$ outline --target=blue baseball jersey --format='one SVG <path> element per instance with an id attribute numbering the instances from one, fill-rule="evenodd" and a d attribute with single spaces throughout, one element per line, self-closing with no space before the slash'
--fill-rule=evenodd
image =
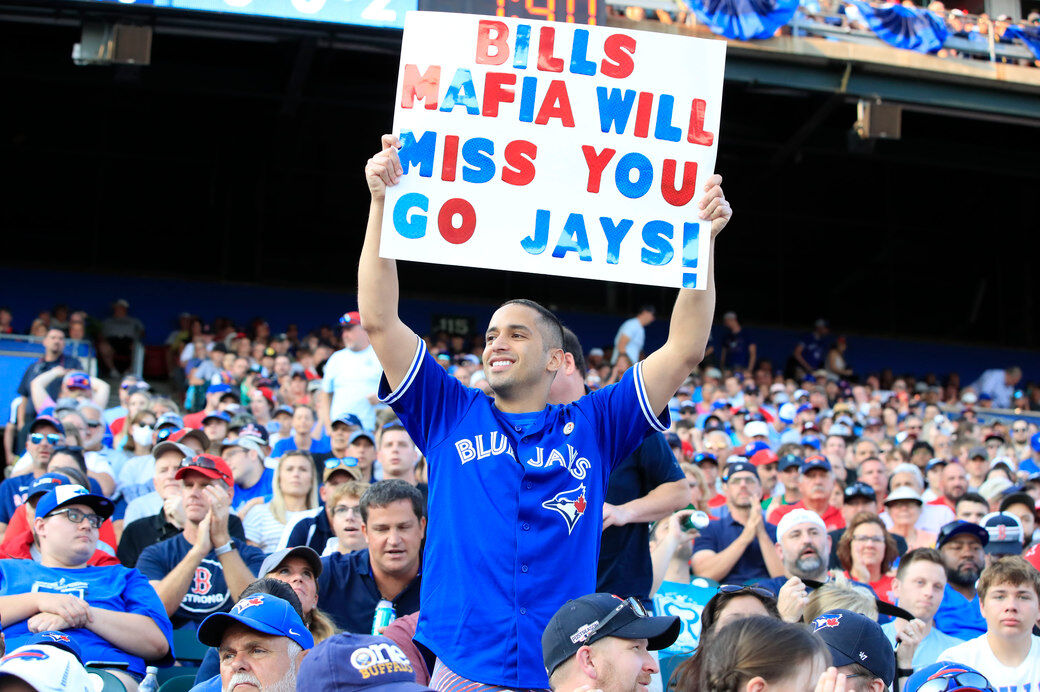
<path id="1" fill-rule="evenodd" d="M 433 651 L 454 673 L 474 681 L 511 688 L 548 688 L 540 647 L 542 632 L 554 612 L 566 601 L 595 591 L 604 499 L 610 470 L 639 446 L 651 429 L 666 430 L 669 423 L 667 411 L 659 418 L 652 412 L 642 379 L 642 363 L 628 370 L 621 381 L 585 396 L 572 404 L 549 406 L 535 413 L 510 415 L 497 409 L 492 399 L 477 389 L 465 387 L 436 363 L 420 339 L 412 362 L 399 387 L 391 392 L 384 376 L 378 392 L 382 401 L 392 407 L 429 463 L 429 519 L 423 567 L 420 617 L 415 639 Z"/>
<path id="2" fill-rule="evenodd" d="M 172 647 L 172 625 L 158 596 L 146 578 L 137 570 L 119 565 L 73 569 L 45 567 L 31 560 L 8 559 L 0 561 L 0 595 L 35 593 L 69 594 L 84 599 L 92 606 L 117 612 L 144 615 L 154 621 Z M 90 630 L 82 628 L 64 630 L 80 647 L 84 662 L 123 662 L 128 664 L 130 672 L 143 676 L 145 672 L 145 662 L 140 658 L 118 648 Z M 27 619 L 15 622 L 4 622 L 4 633 L 9 651 L 21 645 L 30 634 Z"/>

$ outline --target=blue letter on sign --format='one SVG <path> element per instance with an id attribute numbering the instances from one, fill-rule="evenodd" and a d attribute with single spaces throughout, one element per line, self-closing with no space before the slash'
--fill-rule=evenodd
<path id="1" fill-rule="evenodd" d="M 591 261 L 592 257 L 583 217 L 580 213 L 571 213 L 568 218 L 562 231 L 556 247 L 551 255 L 555 258 L 564 258 L 569 251 L 576 251 L 581 261 Z"/>
<path id="2" fill-rule="evenodd" d="M 394 206 L 393 215 L 394 227 L 403 238 L 416 239 L 424 236 L 427 224 L 427 217 L 423 214 L 414 213 L 409 218 L 409 212 L 416 207 L 423 212 L 428 212 L 429 200 L 425 195 L 413 192 L 402 195 Z"/>
<path id="3" fill-rule="evenodd" d="M 646 264 L 659 266 L 667 264 L 672 259 L 674 252 L 671 243 L 673 228 L 670 223 L 660 220 L 647 222 L 642 231 L 642 238 L 645 245 L 641 252 L 641 261 Z"/>
<path id="4" fill-rule="evenodd" d="M 436 133 L 432 131 L 425 132 L 420 139 L 416 140 L 413 131 L 406 130 L 401 133 L 402 144 L 399 155 L 403 171 L 406 175 L 412 165 L 419 166 L 419 176 L 432 178 L 437 137 Z"/>
<path id="5" fill-rule="evenodd" d="M 615 181 L 617 189 L 625 196 L 631 199 L 640 198 L 648 192 L 652 184 L 653 178 L 653 169 L 649 158 L 639 153 L 633 152 L 625 155 L 618 161 L 615 172 Z M 633 183 L 630 178 L 631 170 L 636 170 L 638 174 L 637 180 Z"/>

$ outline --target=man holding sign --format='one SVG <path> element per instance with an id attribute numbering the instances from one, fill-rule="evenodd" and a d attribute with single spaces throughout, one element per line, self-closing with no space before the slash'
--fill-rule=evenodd
<path id="1" fill-rule="evenodd" d="M 509 301 L 495 312 L 487 329 L 483 365 L 495 398 L 465 387 L 436 364 L 419 337 L 398 318 L 397 262 L 378 256 L 386 191 L 403 176 L 396 137 L 385 135 L 382 151 L 367 162 L 366 173 L 372 200 L 359 271 L 360 316 L 384 371 L 379 397 L 393 408 L 429 462 L 429 527 L 423 573 L 422 608 L 416 639 L 440 658 L 431 685 L 442 690 L 473 681 L 489 688 L 546 688 L 549 682 L 537 648 L 544 626 L 562 603 L 594 590 L 605 490 L 611 468 L 634 450 L 652 429 L 667 430 L 669 399 L 702 358 L 716 304 L 712 264 L 708 266 L 705 290 L 681 289 L 675 303 L 666 344 L 627 372 L 621 381 L 566 405 L 548 406 L 549 387 L 563 362 L 562 327 L 553 313 L 528 300 Z M 716 174 L 708 179 L 696 213 L 711 224 L 711 246 L 732 215 Z"/>

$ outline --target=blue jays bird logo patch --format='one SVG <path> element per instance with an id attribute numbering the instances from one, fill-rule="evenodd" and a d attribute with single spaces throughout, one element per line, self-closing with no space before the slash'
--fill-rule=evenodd
<path id="1" fill-rule="evenodd" d="M 549 500 L 542 503 L 544 508 L 557 512 L 566 521 L 569 535 L 578 521 L 583 515 L 587 507 L 584 483 L 576 488 L 559 493 Z"/>
<path id="2" fill-rule="evenodd" d="M 833 628 L 839 626 L 842 615 L 840 613 L 834 616 L 820 616 L 813 620 L 812 624 L 815 632 L 825 628 Z"/>

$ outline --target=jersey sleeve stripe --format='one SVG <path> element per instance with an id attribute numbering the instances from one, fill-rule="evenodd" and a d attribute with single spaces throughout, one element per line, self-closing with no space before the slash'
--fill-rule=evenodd
<path id="1" fill-rule="evenodd" d="M 634 380 L 636 389 L 637 399 L 646 419 L 653 428 L 661 432 L 665 432 L 669 429 L 653 414 L 648 397 L 646 393 L 642 375 L 642 369 L 643 363 L 641 360 L 636 367 Z"/>
<path id="2" fill-rule="evenodd" d="M 391 405 L 403 396 L 416 377 L 426 351 L 426 347 L 422 338 L 417 338 L 418 342 L 413 360 L 406 374 L 398 388 L 381 400 L 383 404 Z"/>

